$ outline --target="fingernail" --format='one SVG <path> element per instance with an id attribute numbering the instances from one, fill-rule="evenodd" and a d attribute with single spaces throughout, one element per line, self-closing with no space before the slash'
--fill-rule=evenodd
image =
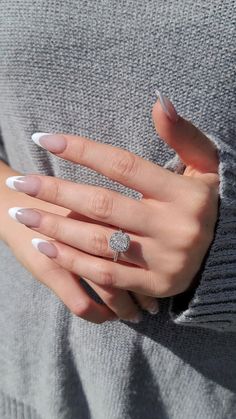
<path id="1" fill-rule="evenodd" d="M 146 309 L 150 314 L 154 315 L 158 313 L 159 311 L 159 304 L 157 300 L 154 300 Z"/>
<path id="2" fill-rule="evenodd" d="M 135 316 L 125 320 L 133 323 L 138 323 L 142 321 L 143 317 L 141 312 L 138 312 Z"/>
<path id="3" fill-rule="evenodd" d="M 66 141 L 63 135 L 58 134 L 42 133 L 34 133 L 31 138 L 37 145 L 53 153 L 60 153 L 64 151 L 66 147 Z"/>
<path id="4" fill-rule="evenodd" d="M 160 103 L 162 107 L 163 110 L 169 119 L 173 122 L 177 122 L 179 118 L 179 116 L 173 105 L 171 101 L 158 90 L 155 91 L 155 92 L 160 101 Z"/>
<path id="5" fill-rule="evenodd" d="M 7 178 L 5 182 L 8 187 L 14 190 L 20 191 L 33 196 L 37 194 L 40 188 L 40 179 L 34 176 L 29 175 L 27 176 L 14 176 Z"/>
<path id="6" fill-rule="evenodd" d="M 40 252 L 45 255 L 51 258 L 53 258 L 57 256 L 57 250 L 55 246 L 52 243 L 42 239 L 37 238 L 33 238 L 32 241 L 33 246 Z"/>
<path id="7" fill-rule="evenodd" d="M 41 214 L 32 209 L 17 207 L 13 207 L 8 210 L 8 214 L 14 219 L 19 222 L 29 227 L 39 227 L 41 219 Z"/>

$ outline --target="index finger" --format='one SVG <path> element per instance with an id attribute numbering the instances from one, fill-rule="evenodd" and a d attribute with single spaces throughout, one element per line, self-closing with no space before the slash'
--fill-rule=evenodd
<path id="1" fill-rule="evenodd" d="M 72 135 L 40 133 L 36 133 L 31 137 L 35 143 L 62 158 L 85 166 L 94 170 L 124 185 L 142 193 L 145 198 L 154 198 L 165 201 L 169 201 L 175 196 L 176 192 L 177 183 L 181 177 L 158 165 L 148 161 L 127 150 L 121 148 L 91 140 L 84 137 Z"/>

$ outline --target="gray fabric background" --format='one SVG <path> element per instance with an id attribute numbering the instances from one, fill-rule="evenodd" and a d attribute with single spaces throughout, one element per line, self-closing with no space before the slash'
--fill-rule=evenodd
<path id="1" fill-rule="evenodd" d="M 220 212 L 214 240 L 199 273 L 199 284 L 192 294 L 187 293 L 161 301 L 161 312 L 154 317 L 144 312 L 144 320 L 137 325 L 122 321 L 97 325 L 89 323 L 71 314 L 52 292 L 34 279 L 16 260 L 4 243 L 0 243 L 0 418 L 5 419 L 230 419 L 236 417 L 236 195 L 235 98 L 235 2 L 231 0 L 222 1 L 134 0 L 57 1 L 1 0 L 0 5 L 0 98 L 1 156 L 15 169 L 25 174 L 36 172 L 112 188 L 136 198 L 136 193 L 123 187 L 88 169 L 58 159 L 35 145 L 30 138 L 33 132 L 69 132 L 126 148 L 149 160 L 170 168 L 170 160 L 176 156 L 156 135 L 151 117 L 151 108 L 156 99 L 155 92 L 156 87 L 172 99 L 179 113 L 190 119 L 210 136 L 220 150 Z"/>

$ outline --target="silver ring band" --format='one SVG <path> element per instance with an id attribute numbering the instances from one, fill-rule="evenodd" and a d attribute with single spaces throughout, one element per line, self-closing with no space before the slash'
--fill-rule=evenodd
<path id="1" fill-rule="evenodd" d="M 128 234 L 119 229 L 119 231 L 113 233 L 110 238 L 109 243 L 110 248 L 114 251 L 114 255 L 113 260 L 115 262 L 117 262 L 119 255 L 119 253 L 127 251 L 130 245 L 130 238 Z"/>

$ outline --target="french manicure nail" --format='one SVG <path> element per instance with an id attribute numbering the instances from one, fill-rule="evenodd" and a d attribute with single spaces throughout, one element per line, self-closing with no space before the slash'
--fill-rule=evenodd
<path id="1" fill-rule="evenodd" d="M 63 135 L 58 134 L 42 133 L 34 133 L 31 138 L 37 145 L 53 153 L 60 153 L 64 151 L 66 147 L 66 141 Z"/>
<path id="2" fill-rule="evenodd" d="M 158 313 L 159 311 L 159 305 L 157 300 L 154 300 L 147 308 L 146 310 L 151 314 L 154 315 Z"/>
<path id="3" fill-rule="evenodd" d="M 179 116 L 171 101 L 158 90 L 155 91 L 155 92 L 160 101 L 160 103 L 162 107 L 163 110 L 169 119 L 173 122 L 177 122 L 179 118 Z"/>
<path id="4" fill-rule="evenodd" d="M 126 320 L 127 321 L 134 323 L 140 323 L 142 321 L 143 317 L 141 312 L 138 312 L 135 316 Z"/>
<path id="5" fill-rule="evenodd" d="M 32 241 L 33 246 L 40 252 L 45 255 L 51 258 L 53 258 L 57 256 L 57 250 L 55 246 L 52 243 L 42 239 L 38 238 L 33 238 Z"/>
<path id="6" fill-rule="evenodd" d="M 19 222 L 29 227 L 39 227 L 41 219 L 41 214 L 38 212 L 32 209 L 26 208 L 17 207 L 13 207 L 8 210 L 8 214 L 14 219 Z"/>
<path id="7" fill-rule="evenodd" d="M 5 182 L 7 186 L 11 189 L 26 193 L 33 196 L 37 195 L 38 192 L 40 188 L 40 179 L 36 177 L 31 175 L 26 175 L 28 176 L 14 176 L 7 178 Z"/>

